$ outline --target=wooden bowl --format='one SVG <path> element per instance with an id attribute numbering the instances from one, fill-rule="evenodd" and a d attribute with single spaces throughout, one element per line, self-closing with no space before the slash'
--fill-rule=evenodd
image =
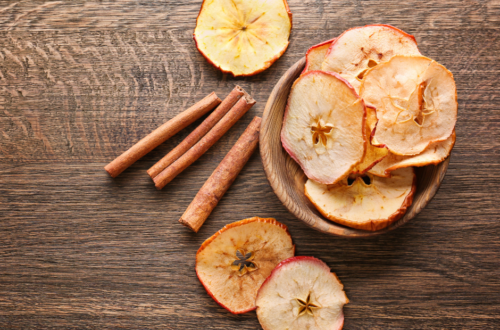
<path id="1" fill-rule="evenodd" d="M 304 194 L 304 185 L 307 179 L 300 167 L 288 154 L 283 148 L 281 143 L 280 134 L 287 99 L 292 85 L 303 69 L 305 64 L 305 58 L 302 58 L 289 69 L 281 78 L 274 88 L 269 98 L 264 111 L 260 135 L 260 151 L 266 175 L 274 192 L 289 211 L 312 228 L 322 232 L 334 235 L 350 237 L 364 237 L 378 235 L 399 227 L 412 219 L 426 206 L 436 193 L 445 175 L 449 162 L 449 157 L 442 163 L 419 168 L 415 168 L 417 179 L 417 189 L 412 203 L 404 216 L 384 229 L 377 231 L 367 231 L 349 228 L 328 220 L 322 216 Z"/>

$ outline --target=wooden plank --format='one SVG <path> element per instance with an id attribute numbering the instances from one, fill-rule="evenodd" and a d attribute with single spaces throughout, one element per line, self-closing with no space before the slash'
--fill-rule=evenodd
<path id="1" fill-rule="evenodd" d="M 235 79 L 216 72 L 196 50 L 189 31 L 158 31 L 154 32 L 88 32 L 48 33 L 8 32 L 0 33 L 3 44 L 3 68 L 0 83 L 0 127 L 3 137 L 0 141 L 0 161 L 59 160 L 71 160 L 104 161 L 112 159 L 167 120 L 188 107 L 213 90 L 223 98 L 237 83 L 251 92 L 258 102 L 249 118 L 262 113 L 269 92 L 284 71 L 303 55 L 312 42 L 313 34 L 309 31 L 297 31 L 292 40 L 309 40 L 303 45 L 295 46 L 294 41 L 285 56 L 263 74 L 255 77 Z M 498 98 L 498 82 L 499 68 L 493 55 L 500 53 L 497 30 L 482 30 L 468 35 L 472 42 L 467 48 L 459 42 L 463 31 L 458 30 L 430 30 L 417 36 L 417 40 L 425 40 L 421 45 L 422 52 L 447 66 L 455 75 L 459 94 L 458 149 L 462 136 L 479 148 L 499 147 L 499 139 L 482 140 L 472 128 L 478 121 L 487 124 L 479 128 L 491 131 L 500 110 L 489 100 Z M 178 139 L 169 141 L 169 150 L 178 143 Z M 321 38 L 326 39 L 336 34 L 325 35 Z M 443 46 L 442 39 L 450 41 Z"/>
<path id="2" fill-rule="evenodd" d="M 308 0 L 304 1 L 292 0 L 287 2 L 294 16 L 294 32 L 305 29 L 314 30 L 319 34 L 324 30 L 343 30 L 350 27 L 375 23 L 383 23 L 396 25 L 408 32 L 415 33 L 411 29 L 425 30 L 429 27 L 443 29 L 460 27 L 464 29 L 474 29 L 488 27 L 498 28 L 500 5 L 497 0 L 478 1 L 474 0 L 432 0 L 424 2 L 416 0 L 410 0 L 405 2 L 386 0 L 375 2 L 367 0 L 343 0 L 332 2 L 328 0 Z M 84 29 L 88 30 L 123 29 L 194 29 L 197 15 L 202 1 L 179 1 L 173 0 L 142 2 L 132 0 L 100 1 L 37 1 L 23 0 L 19 1 L 4 1 L 1 8 L 0 28 L 4 30 L 55 30 Z"/>
<path id="3" fill-rule="evenodd" d="M 23 322 L 40 318 L 41 322 L 50 322 L 46 318 L 61 317 L 74 326 L 106 324 L 100 318 L 91 323 L 78 321 L 86 315 L 109 318 L 110 325 L 125 317 L 128 327 L 182 324 L 194 328 L 196 324 L 215 324 L 219 327 L 233 327 L 241 322 L 244 329 L 256 328 L 257 322 L 254 316 L 235 317 L 223 310 L 205 293 L 194 272 L 194 254 L 204 240 L 228 222 L 257 214 L 275 217 L 289 226 L 299 255 L 313 255 L 326 261 L 339 276 L 346 288 L 351 304 L 346 307 L 346 328 L 368 327 L 373 324 L 390 325 L 396 328 L 423 325 L 438 328 L 449 324 L 459 326 L 458 317 L 469 326 L 487 325 L 496 320 L 499 303 L 497 257 L 499 249 L 499 223 L 493 197 L 486 198 L 479 193 L 469 193 L 470 203 L 477 207 L 450 208 L 449 205 L 459 205 L 463 198 L 454 194 L 463 184 L 454 186 L 452 170 L 435 199 L 417 219 L 394 233 L 367 240 L 344 240 L 317 233 L 292 217 L 279 203 L 264 179 L 259 156 L 255 155 L 197 235 L 181 226 L 176 222 L 195 194 L 208 164 L 215 165 L 219 159 L 197 164 L 160 192 L 153 190 L 148 178 L 139 171 L 133 171 L 119 182 L 113 181 L 102 170 L 102 163 L 64 164 L 38 170 L 36 165 L 27 165 L 5 171 L 0 213 L 4 215 L 1 228 L 2 246 L 0 322 L 16 317 Z M 489 212 L 493 217 L 488 220 L 484 218 Z"/>
<path id="4" fill-rule="evenodd" d="M 196 50 L 191 36 L 201 1 L 111 1 L 89 2 L 79 1 L 4 1 L 0 6 L 0 329 L 160 328 L 164 329 L 259 328 L 254 312 L 238 316 L 227 313 L 208 296 L 194 273 L 195 253 L 203 241 L 229 222 L 257 215 L 275 218 L 288 225 L 299 255 L 312 255 L 325 261 L 339 276 L 351 301 L 345 308 L 345 329 L 494 329 L 500 323 L 500 187 L 500 42 L 500 3 L 496 1 L 334 1 L 320 0 L 288 1 L 295 19 L 289 49 L 271 68 L 254 77 L 234 78 L 214 70 Z M 271 190 L 256 152 L 197 235 L 176 222 L 193 197 L 254 116 L 262 114 L 267 97 L 280 76 L 312 45 L 335 36 L 347 28 L 371 23 L 389 23 L 415 35 L 422 53 L 449 67 L 456 79 L 460 106 L 456 143 L 446 177 L 435 198 L 419 216 L 400 229 L 383 236 L 359 240 L 340 239 L 313 231 L 288 213 Z M 154 128 L 214 90 L 222 98 L 237 84 L 249 91 L 258 103 L 210 150 L 162 191 L 157 191 L 145 171 L 186 136 L 199 122 L 195 123 L 133 165 L 117 179 L 110 179 L 102 167 Z"/>

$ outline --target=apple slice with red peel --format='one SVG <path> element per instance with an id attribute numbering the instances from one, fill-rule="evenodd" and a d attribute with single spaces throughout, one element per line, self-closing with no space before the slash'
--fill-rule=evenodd
<path id="1" fill-rule="evenodd" d="M 400 168 L 409 167 L 419 167 L 433 164 L 437 164 L 445 160 L 449 155 L 455 143 L 456 137 L 455 132 L 445 141 L 432 143 L 431 145 L 420 154 L 415 156 L 401 156 L 389 153 L 389 155 L 370 169 L 368 173 L 383 177 L 391 177 L 391 172 Z"/>
<path id="2" fill-rule="evenodd" d="M 300 165 L 307 177 L 324 184 L 333 184 L 351 172 L 352 170 L 364 157 L 366 143 L 364 134 L 365 110 L 364 102 L 347 82 L 335 73 L 329 73 L 321 71 L 309 71 L 296 80 L 290 92 L 281 133 L 281 139 L 283 147 L 296 162 Z"/>
<path id="3" fill-rule="evenodd" d="M 328 330 L 341 330 L 344 322 L 343 306 L 349 302 L 342 284 L 335 274 L 330 272 L 330 268 L 322 261 L 312 257 L 301 256 L 290 258 L 282 262 L 275 268 L 259 290 L 256 301 L 258 318 L 263 330 L 301 330 L 305 329 Z"/>
<path id="4" fill-rule="evenodd" d="M 413 168 L 409 167 L 393 171 L 390 178 L 379 177 L 369 174 L 352 178 L 346 178 L 335 185 L 323 185 L 309 179 L 305 185 L 305 194 L 316 207 L 321 214 L 330 220 L 352 228 L 374 231 L 382 229 L 401 218 L 412 203 L 414 193 L 416 189 L 416 178 Z"/>
<path id="5" fill-rule="evenodd" d="M 295 249 L 286 226 L 271 218 L 264 218 L 254 217 L 227 225 L 203 243 L 196 255 L 196 271 L 198 278 L 209 294 L 218 304 L 234 314 L 241 314 L 255 309 L 255 299 L 259 288 L 275 267 L 283 260 L 293 256 Z"/>
<path id="6" fill-rule="evenodd" d="M 393 154 L 407 156 L 420 154 L 432 143 L 446 140 L 450 137 L 454 129 L 457 118 L 457 99 L 456 88 L 453 76 L 445 67 L 430 59 L 422 56 L 404 56 L 398 55 L 393 57 L 387 62 L 382 63 L 368 71 L 365 75 L 360 90 L 360 94 L 367 103 L 375 107 L 378 120 L 373 138 L 379 143 L 386 146 Z"/>
<path id="7" fill-rule="evenodd" d="M 321 70 L 321 67 L 329 48 L 336 39 L 337 38 L 333 38 L 333 39 L 325 41 L 319 44 L 312 46 L 306 53 L 306 64 L 304 69 L 301 74 L 303 74 L 309 71 L 317 70 Z"/>
<path id="8" fill-rule="evenodd" d="M 287 49 L 292 25 L 292 16 L 286 0 L 204 0 L 198 16 L 194 36 L 197 48 L 204 57 L 214 66 L 224 72 L 233 74 L 235 76 L 250 76 L 258 73 L 270 67 Z"/>
<path id="9" fill-rule="evenodd" d="M 371 142 L 371 137 L 372 129 L 376 124 L 377 120 L 375 108 L 370 106 L 366 106 L 366 110 L 367 116 L 366 115 L 365 134 L 365 138 L 367 142 L 367 146 L 365 155 L 362 162 L 357 165 L 356 166 L 351 174 L 363 174 L 372 168 L 378 163 L 382 161 L 389 153 L 387 148 L 374 145 Z"/>
<path id="10" fill-rule="evenodd" d="M 415 38 L 399 29 L 388 25 L 368 25 L 368 26 L 352 28 L 346 31 L 336 39 L 329 49 L 322 66 L 322 71 L 331 71 L 339 73 L 345 79 L 358 91 L 363 77 L 367 70 L 382 62 L 388 61 L 393 55 L 420 55 Z"/>

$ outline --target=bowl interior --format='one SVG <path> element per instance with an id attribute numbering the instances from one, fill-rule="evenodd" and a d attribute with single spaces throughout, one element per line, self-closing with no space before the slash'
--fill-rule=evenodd
<path id="1" fill-rule="evenodd" d="M 449 162 L 449 156 L 444 162 L 415 169 L 417 180 L 417 188 L 412 205 L 408 209 L 404 216 L 384 229 L 377 231 L 367 231 L 349 228 L 328 220 L 322 216 L 304 194 L 304 185 L 307 178 L 300 167 L 287 153 L 282 147 L 280 135 L 286 103 L 292 85 L 303 69 L 305 64 L 305 58 L 302 58 L 285 73 L 274 88 L 269 98 L 264 111 L 260 135 L 260 151 L 266 175 L 275 193 L 288 210 L 298 218 L 317 230 L 334 235 L 353 237 L 363 237 L 381 234 L 399 227 L 413 218 L 424 208 L 436 193 L 445 175 Z"/>

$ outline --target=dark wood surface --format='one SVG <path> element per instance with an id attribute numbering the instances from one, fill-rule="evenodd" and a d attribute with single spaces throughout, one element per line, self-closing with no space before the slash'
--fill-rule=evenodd
<path id="1" fill-rule="evenodd" d="M 227 223 L 253 216 L 274 217 L 288 226 L 300 255 L 310 255 L 323 259 L 343 282 L 351 303 L 345 307 L 345 329 L 491 329 L 500 328 L 500 83 L 500 1 L 481 1 L 357 1 L 299 0 L 289 2 L 294 24 L 289 49 L 270 69 L 254 77 L 237 79 L 214 70 L 196 50 L 191 36 L 201 1 L 4 1 L 0 2 L 0 329 L 258 329 L 259 325 L 254 312 L 238 316 L 230 315 L 208 296 L 194 273 L 195 253 L 202 242 Z M 266 181 L 259 154 L 255 154 L 197 235 L 178 223 L 178 219 L 207 178 L 255 115 L 261 115 L 269 94 L 281 75 L 312 45 L 338 35 L 343 29 L 370 23 L 389 23 L 415 35 L 422 53 L 438 61 L 453 72 L 458 86 L 459 118 L 456 129 L 457 139 L 446 177 L 436 196 L 417 218 L 402 227 L 381 236 L 356 240 L 333 237 L 313 230 L 287 212 Z M 160 192 L 156 190 L 145 171 L 184 138 L 197 123 L 179 133 L 115 179 L 109 177 L 102 167 L 154 128 L 214 90 L 223 98 L 237 83 L 251 93 L 258 103 L 214 147 Z"/>

